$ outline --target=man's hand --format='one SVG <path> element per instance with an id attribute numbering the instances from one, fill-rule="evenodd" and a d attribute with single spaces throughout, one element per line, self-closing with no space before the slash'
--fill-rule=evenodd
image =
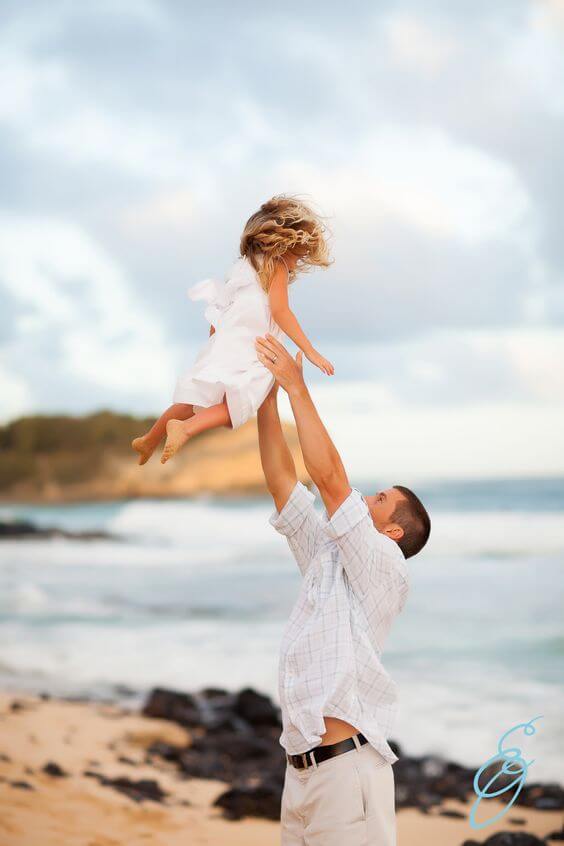
<path id="1" fill-rule="evenodd" d="M 291 356 L 282 344 L 268 333 L 265 337 L 256 337 L 255 344 L 258 359 L 274 376 L 277 382 L 289 395 L 305 385 L 302 366 L 303 354 L 299 350 L 295 359 Z"/>
<path id="2" fill-rule="evenodd" d="M 255 344 L 258 358 L 271 373 L 288 394 L 298 433 L 299 440 L 306 469 L 319 491 L 330 518 L 352 490 L 342 461 L 328 433 L 319 416 L 303 379 L 302 364 L 302 351 L 298 352 L 294 361 L 283 345 L 268 333 L 264 338 L 256 337 Z M 263 465 L 267 476 L 265 464 L 268 453 L 268 441 L 265 432 L 263 453 L 265 457 Z"/>

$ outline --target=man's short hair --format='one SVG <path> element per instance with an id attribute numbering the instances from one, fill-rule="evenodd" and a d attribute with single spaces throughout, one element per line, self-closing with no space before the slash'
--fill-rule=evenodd
<path id="1" fill-rule="evenodd" d="M 420 500 L 413 491 L 401 485 L 392 486 L 402 494 L 403 499 L 398 502 L 394 511 L 389 520 L 396 523 L 404 529 L 404 536 L 397 542 L 406 559 L 415 555 L 424 547 L 430 535 L 431 523 L 429 515 Z"/>

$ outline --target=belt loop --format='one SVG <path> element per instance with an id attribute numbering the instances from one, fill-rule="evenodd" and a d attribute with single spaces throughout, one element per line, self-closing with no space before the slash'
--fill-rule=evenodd
<path id="1" fill-rule="evenodd" d="M 309 753 L 311 762 L 316 769 L 318 768 L 318 764 L 315 758 L 314 751 L 310 751 Z"/>
<path id="2" fill-rule="evenodd" d="M 360 751 L 361 747 L 357 734 L 356 734 L 352 736 L 352 738 L 354 743 L 357 751 Z"/>

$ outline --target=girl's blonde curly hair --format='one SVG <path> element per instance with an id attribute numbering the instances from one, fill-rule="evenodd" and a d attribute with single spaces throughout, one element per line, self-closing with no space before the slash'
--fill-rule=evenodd
<path id="1" fill-rule="evenodd" d="M 281 259 L 286 253 L 290 252 L 298 256 L 296 267 L 289 271 L 289 280 L 293 281 L 298 274 L 315 266 L 327 267 L 331 262 L 327 241 L 328 229 L 320 215 L 316 213 L 299 197 L 284 195 L 276 195 L 263 204 L 258 211 L 249 218 L 243 230 L 240 245 L 241 256 L 247 257 L 257 273 L 263 290 L 268 291 L 277 260 Z"/>

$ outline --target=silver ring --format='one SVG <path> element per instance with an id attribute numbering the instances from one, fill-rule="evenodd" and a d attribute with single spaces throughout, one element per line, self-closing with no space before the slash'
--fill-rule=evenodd
<path id="1" fill-rule="evenodd" d="M 273 360 L 272 358 L 273 363 L 275 363 L 277 359 L 277 354 L 275 354 Z"/>

